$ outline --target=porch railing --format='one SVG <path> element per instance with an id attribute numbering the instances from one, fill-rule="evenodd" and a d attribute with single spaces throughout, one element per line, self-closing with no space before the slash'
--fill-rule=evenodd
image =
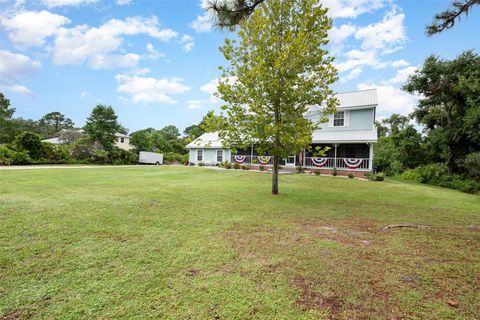
<path id="1" fill-rule="evenodd" d="M 266 156 L 262 157 L 262 156 L 241 155 L 240 155 L 232 155 L 231 158 L 231 163 L 250 164 L 269 165 L 273 165 L 273 156 Z"/>
<path id="2" fill-rule="evenodd" d="M 359 170 L 370 170 L 370 158 L 334 158 L 322 157 L 318 158 L 306 157 L 305 160 L 305 167 L 323 169 L 321 168 L 329 169 L 338 168 L 336 169 Z"/>
<path id="3" fill-rule="evenodd" d="M 370 170 L 370 165 L 371 159 L 367 158 L 345 158 L 323 157 L 305 157 L 305 167 L 309 168 L 322 169 L 333 169 L 333 168 L 349 170 Z M 273 165 L 273 157 L 269 156 L 265 156 L 237 155 L 232 155 L 230 160 L 232 163 L 247 164 Z M 285 159 L 282 158 L 280 162 L 281 165 L 285 165 Z M 303 166 L 303 162 L 301 165 Z"/>

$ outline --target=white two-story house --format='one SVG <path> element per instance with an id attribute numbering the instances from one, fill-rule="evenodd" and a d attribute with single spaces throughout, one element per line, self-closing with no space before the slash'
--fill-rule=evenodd
<path id="1" fill-rule="evenodd" d="M 324 173 L 330 173 L 334 168 L 340 173 L 372 171 L 373 145 L 377 140 L 377 132 L 375 126 L 375 116 L 378 103 L 376 89 L 341 93 L 335 95 L 339 102 L 336 113 L 329 115 L 329 122 L 321 124 L 319 130 L 313 132 L 311 148 L 307 149 L 296 155 L 292 155 L 281 160 L 281 165 L 287 167 L 301 166 L 305 168 L 319 170 Z M 191 163 L 217 164 L 221 162 L 228 161 L 235 163 L 270 166 L 274 160 L 268 155 L 258 155 L 254 146 L 247 150 L 236 150 L 234 155 L 228 146 L 224 146 L 217 133 L 206 133 L 187 145 L 189 152 L 189 159 Z M 305 115 L 313 121 L 318 121 L 321 116 L 321 108 L 312 106 Z M 315 147 L 330 147 L 325 156 L 317 156 Z"/>

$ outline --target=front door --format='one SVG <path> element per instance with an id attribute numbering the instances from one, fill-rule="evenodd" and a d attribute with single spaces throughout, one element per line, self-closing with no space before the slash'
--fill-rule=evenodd
<path id="1" fill-rule="evenodd" d="M 288 156 L 286 160 L 286 166 L 295 166 L 295 158 L 297 157 L 293 156 Z"/>

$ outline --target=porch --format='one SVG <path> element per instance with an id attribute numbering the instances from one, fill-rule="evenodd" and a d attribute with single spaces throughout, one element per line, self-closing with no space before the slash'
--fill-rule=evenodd
<path id="1" fill-rule="evenodd" d="M 334 169 L 345 171 L 372 171 L 373 143 L 359 143 L 357 144 L 312 144 L 310 148 L 302 152 L 298 155 L 293 155 L 286 157 L 280 159 L 280 165 L 284 167 L 290 167 L 301 166 L 307 169 L 333 170 Z M 265 155 L 259 155 L 256 151 L 254 147 L 249 150 L 239 150 L 231 156 L 230 162 L 235 163 L 253 165 L 273 166 L 273 156 Z M 319 156 L 316 147 L 323 148 L 327 147 L 331 148 L 325 154 L 325 156 Z"/>

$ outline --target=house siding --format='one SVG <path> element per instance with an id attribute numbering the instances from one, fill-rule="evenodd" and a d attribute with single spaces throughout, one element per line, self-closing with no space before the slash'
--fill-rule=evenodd
<path id="1" fill-rule="evenodd" d="M 189 149 L 189 162 L 197 164 L 201 161 L 197 161 L 197 150 L 203 150 L 203 159 L 201 162 L 205 164 L 216 164 L 217 162 L 217 150 L 222 150 L 223 152 L 223 161 L 230 161 L 230 157 L 231 153 L 229 149 L 207 149 L 197 148 L 193 149 Z"/>
<path id="2" fill-rule="evenodd" d="M 321 130 L 326 131 L 334 131 L 357 130 L 372 130 L 374 127 L 374 113 L 375 108 L 371 108 L 367 109 L 351 110 L 346 110 L 348 119 L 348 125 L 341 127 L 335 127 L 329 123 L 322 123 L 320 126 Z"/>

